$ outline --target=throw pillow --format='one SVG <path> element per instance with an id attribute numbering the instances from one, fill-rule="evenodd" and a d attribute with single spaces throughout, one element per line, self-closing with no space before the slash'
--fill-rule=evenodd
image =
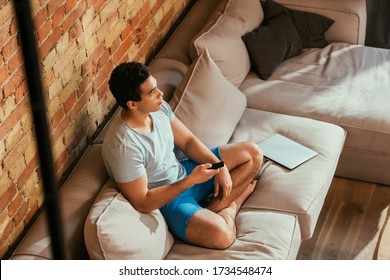
<path id="1" fill-rule="evenodd" d="M 270 77 L 278 65 L 284 60 L 300 54 L 302 50 L 302 44 L 298 33 L 291 19 L 286 14 L 272 18 L 267 24 L 262 25 L 257 29 L 243 36 L 244 41 L 248 50 L 252 65 L 252 67 L 255 72 L 261 79 L 266 80 Z"/>
<path id="2" fill-rule="evenodd" d="M 173 97 L 169 103 L 178 119 L 182 121 L 206 146 L 211 147 L 224 144 L 228 142 L 232 134 L 246 107 L 246 96 L 242 93 L 224 77 L 218 67 L 211 58 L 207 48 L 200 55 L 198 59 L 194 61 L 183 80 L 175 91 Z"/>
<path id="3" fill-rule="evenodd" d="M 250 60 L 245 45 L 241 39 L 244 34 L 251 31 L 259 26 L 263 18 L 263 11 L 259 0 L 247 0 L 243 1 L 235 0 L 225 0 L 220 4 L 210 17 L 209 20 L 199 34 L 196 35 L 190 46 L 190 55 L 194 61 L 206 47 L 211 56 L 226 78 L 236 86 L 240 85 L 250 70 Z"/>
<path id="4" fill-rule="evenodd" d="M 303 48 L 320 48 L 325 47 L 328 43 L 325 38 L 325 33 L 335 21 L 331 19 L 318 14 L 303 11 L 293 10 L 286 7 L 272 0 L 267 0 L 263 6 L 264 12 L 264 20 L 265 22 L 269 21 L 278 16 L 283 15 L 288 15 L 292 19 L 297 30 L 300 36 Z"/>
<path id="5" fill-rule="evenodd" d="M 128 260 L 163 259 L 173 245 L 174 239 L 169 231 L 165 221 L 159 210 L 155 210 L 147 214 L 141 213 L 134 209 L 130 203 L 118 191 L 113 181 L 109 180 L 107 184 L 102 188 L 95 201 L 86 220 L 84 230 L 85 242 L 90 259 L 105 260 Z"/>

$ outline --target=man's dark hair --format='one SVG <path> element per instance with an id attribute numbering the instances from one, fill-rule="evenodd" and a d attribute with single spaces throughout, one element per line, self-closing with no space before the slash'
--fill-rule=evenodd
<path id="1" fill-rule="evenodd" d="M 148 67 L 141 63 L 137 62 L 126 62 L 119 65 L 112 71 L 108 84 L 109 84 L 109 88 L 116 100 L 118 104 L 122 107 L 127 110 L 128 108 L 126 103 L 129 101 L 141 101 L 141 93 L 140 86 L 150 75 Z"/>

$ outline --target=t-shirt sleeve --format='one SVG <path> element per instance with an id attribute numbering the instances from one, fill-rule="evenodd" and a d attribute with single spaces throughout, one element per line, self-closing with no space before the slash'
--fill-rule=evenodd
<path id="1" fill-rule="evenodd" d="M 130 182 L 140 177 L 145 173 L 144 160 L 142 155 L 143 154 L 136 150 L 123 145 L 111 148 L 111 150 L 106 153 L 105 158 L 106 162 L 109 167 L 111 175 L 116 182 L 123 183 Z"/>
<path id="2" fill-rule="evenodd" d="M 165 101 L 164 100 L 162 106 L 161 110 L 168 116 L 170 121 L 173 121 L 174 117 L 175 117 L 173 112 L 169 104 Z"/>

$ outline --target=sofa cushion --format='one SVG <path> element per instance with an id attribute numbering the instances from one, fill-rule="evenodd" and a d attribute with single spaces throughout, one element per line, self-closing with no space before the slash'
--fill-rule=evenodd
<path id="1" fill-rule="evenodd" d="M 232 0 L 226 1 L 221 12 L 221 4 L 213 13 L 209 21 L 198 35 L 194 39 L 190 46 L 190 54 L 193 60 L 206 48 L 209 50 L 211 56 L 220 69 L 224 76 L 236 86 L 240 85 L 247 74 L 250 70 L 250 60 L 244 43 L 240 37 L 257 28 L 262 21 L 263 17 L 263 12 L 259 0 L 246 0 L 246 1 Z"/>
<path id="2" fill-rule="evenodd" d="M 246 34 L 242 37 L 248 50 L 253 69 L 261 79 L 266 80 L 270 77 L 278 65 L 284 60 L 300 54 L 302 50 L 301 40 L 297 31 L 291 19 L 285 15 L 281 15 L 272 19 L 255 30 Z"/>
<path id="3" fill-rule="evenodd" d="M 206 146 L 211 147 L 218 145 L 226 144 L 229 140 L 246 107 L 246 98 L 241 92 L 224 77 L 218 67 L 211 58 L 206 48 L 191 66 L 185 77 L 175 92 L 170 104 L 177 118 L 183 122 Z"/>
<path id="4" fill-rule="evenodd" d="M 390 164 L 390 112 L 389 108 L 390 100 L 390 50 L 343 43 L 332 43 L 323 48 L 306 50 L 303 54 L 284 61 L 275 71 L 270 79 L 263 81 L 254 73 L 249 74 L 239 89 L 247 96 L 248 107 L 283 114 L 292 115 L 315 119 L 339 125 L 347 131 L 348 136 L 337 172 L 338 175 L 363 180 L 390 184 L 390 174 L 387 169 Z"/>
<path id="5" fill-rule="evenodd" d="M 134 209 L 130 204 L 117 189 L 113 181 L 109 180 L 107 184 L 103 187 L 95 201 L 86 220 L 84 232 L 85 242 L 89 255 L 91 259 L 121 260 L 130 259 L 163 259 L 173 244 L 174 240 L 168 229 L 164 219 L 159 210 L 155 210 L 147 214 L 141 213 Z"/>
<path id="6" fill-rule="evenodd" d="M 320 48 L 325 47 L 328 43 L 325 38 L 325 33 L 330 27 L 334 22 L 334 20 L 324 16 L 318 14 L 302 11 L 293 10 L 286 7 L 272 0 L 267 0 L 263 6 L 264 10 L 264 22 L 266 23 L 275 18 L 281 15 L 285 15 L 289 16 L 292 20 L 296 28 L 301 39 L 303 49 L 304 48 Z"/>
<path id="7" fill-rule="evenodd" d="M 189 245 L 177 240 L 171 250 L 165 258 L 170 260 L 177 259 L 211 260 L 210 259 L 220 260 L 224 259 L 255 260 L 278 260 L 295 259 L 298 253 L 301 237 L 298 220 L 295 215 L 253 209 L 250 211 L 240 211 L 236 217 L 237 233 L 237 239 L 227 250 L 218 250 Z"/>
<path id="8" fill-rule="evenodd" d="M 302 238 L 307 239 L 312 236 L 317 221 L 332 180 L 345 139 L 345 131 L 338 126 L 331 124 L 310 119 L 279 114 L 251 109 L 246 109 L 231 138 L 231 142 L 250 141 L 257 143 L 276 133 L 283 135 L 317 152 L 316 156 L 291 171 L 275 163 L 270 164 L 260 177 L 255 191 L 242 206 L 242 210 L 249 210 L 258 209 L 291 213 L 298 216 Z"/>

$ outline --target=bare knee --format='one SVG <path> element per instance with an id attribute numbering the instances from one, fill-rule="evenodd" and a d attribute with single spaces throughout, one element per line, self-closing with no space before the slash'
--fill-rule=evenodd
<path id="1" fill-rule="evenodd" d="M 262 152 L 256 143 L 252 142 L 245 142 L 244 144 L 246 149 L 251 166 L 251 171 L 252 173 L 256 173 L 260 168 L 262 164 L 263 160 L 263 156 Z"/>
<path id="2" fill-rule="evenodd" d="M 232 231 L 231 229 L 226 226 L 220 226 L 219 228 L 214 231 L 212 237 L 211 237 L 213 245 L 211 246 L 215 249 L 219 249 L 221 250 L 229 248 L 234 242 L 236 240 L 236 236 Z"/>

